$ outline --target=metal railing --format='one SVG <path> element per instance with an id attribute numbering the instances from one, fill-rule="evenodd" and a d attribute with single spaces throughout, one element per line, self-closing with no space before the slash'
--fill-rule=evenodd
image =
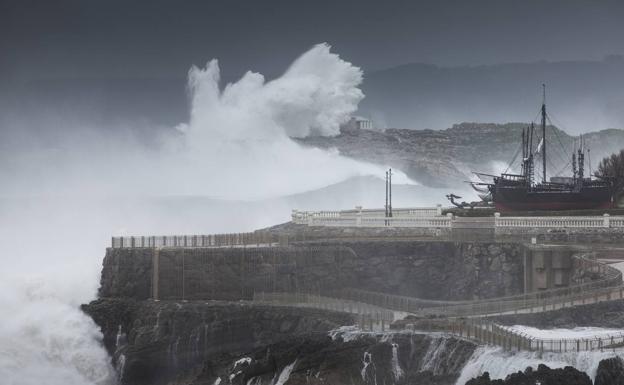
<path id="1" fill-rule="evenodd" d="M 419 320 L 407 325 L 407 328 L 424 331 L 439 331 L 448 332 L 461 337 L 473 340 L 482 344 L 499 346 L 508 351 L 516 351 L 523 350 L 545 352 L 575 352 L 614 349 L 624 347 L 624 332 L 617 332 L 600 336 L 577 338 L 563 338 L 553 339 L 537 337 L 485 319 L 479 318 L 466 319 L 456 318 L 454 319 L 426 320 Z"/>
<path id="2" fill-rule="evenodd" d="M 565 287 L 510 296 L 479 300 L 461 301 L 451 301 L 431 300 L 369 291 L 351 288 L 344 289 L 334 294 L 338 297 L 353 301 L 372 304 L 379 307 L 409 313 L 424 315 L 434 315 L 450 317 L 467 317 L 497 314 L 525 312 L 538 312 L 576 305 L 624 297 L 624 288 L 622 284 L 622 274 L 619 270 L 595 260 L 596 252 L 589 252 L 573 256 L 573 260 L 577 265 L 577 269 L 598 278 L 578 283 Z"/>
<path id="3" fill-rule="evenodd" d="M 405 296 L 401 296 L 355 289 L 347 289 L 343 291 L 344 297 L 351 300 L 369 303 L 385 308 L 423 315 L 437 315 L 450 317 L 501 314 L 508 312 L 539 312 L 564 307 L 618 298 L 622 298 L 624 294 L 624 287 L 622 287 L 622 273 L 613 267 L 599 262 L 591 258 L 596 253 L 587 253 L 573 257 L 582 271 L 597 274 L 600 278 L 566 287 L 534 292 L 511 296 L 469 301 L 449 301 L 429 300 Z"/>
<path id="4" fill-rule="evenodd" d="M 578 338 L 568 338 L 550 339 L 537 337 L 497 323 L 483 317 L 473 318 L 423 318 L 412 320 L 402 326 L 415 331 L 436 332 L 447 332 L 483 344 L 499 346 L 509 351 L 520 350 L 547 352 L 574 352 L 612 349 L 624 347 L 624 332 L 617 332 L 601 336 Z M 331 311 L 347 312 L 356 315 L 357 323 L 361 330 L 371 330 L 382 331 L 389 327 L 396 317 L 394 312 L 384 308 L 355 300 L 350 300 L 340 297 L 324 296 L 302 293 L 263 292 L 254 294 L 253 301 L 259 303 L 277 306 L 288 306 L 314 308 Z"/>
<path id="5" fill-rule="evenodd" d="M 325 296 L 303 293 L 273 292 L 262 292 L 258 293 L 254 293 L 253 300 L 255 302 L 266 304 L 288 306 L 314 308 L 324 310 L 344 312 L 356 315 L 358 326 L 363 330 L 378 330 L 383 331 L 395 320 L 395 314 L 393 311 L 365 303 L 347 300 L 343 298 L 331 296 Z"/>
<path id="6" fill-rule="evenodd" d="M 111 248 L 148 248 L 171 247 L 214 247 L 237 246 L 250 246 L 271 245 L 278 242 L 278 237 L 267 232 L 252 232 L 248 233 L 211 234 L 207 235 L 180 235 L 158 236 L 134 236 L 112 237 L 111 244 Z"/>

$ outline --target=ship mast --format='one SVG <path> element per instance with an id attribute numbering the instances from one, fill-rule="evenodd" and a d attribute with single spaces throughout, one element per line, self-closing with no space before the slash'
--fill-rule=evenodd
<path id="1" fill-rule="evenodd" d="M 533 146 L 534 124 L 535 123 L 531 122 L 529 136 L 529 155 L 528 168 L 529 166 L 528 175 L 528 184 L 530 187 L 533 186 L 534 172 Z"/>
<path id="2" fill-rule="evenodd" d="M 389 190 L 389 200 L 388 215 L 389 217 L 393 217 L 392 206 L 392 169 L 390 168 L 388 173 L 389 177 L 389 184 L 388 182 Z"/>
<path id="3" fill-rule="evenodd" d="M 543 102 L 541 110 L 541 117 L 543 145 L 542 151 L 543 151 L 542 157 L 543 163 L 543 182 L 545 183 L 547 182 L 546 167 L 546 161 L 547 163 L 546 154 L 546 87 L 543 83 Z"/>
<path id="4" fill-rule="evenodd" d="M 388 214 L 388 171 L 386 171 L 385 174 L 385 215 L 386 219 L 389 215 Z"/>

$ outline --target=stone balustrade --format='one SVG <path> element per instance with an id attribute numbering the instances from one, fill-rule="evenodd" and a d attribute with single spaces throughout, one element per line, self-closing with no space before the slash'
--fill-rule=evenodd
<path id="1" fill-rule="evenodd" d="M 624 227 L 624 216 L 611 216 L 607 213 L 602 216 L 550 216 L 528 217 L 501 217 L 499 213 L 495 213 L 495 227 L 501 227 L 552 228 L 597 228 Z"/>
<path id="2" fill-rule="evenodd" d="M 305 224 L 311 226 L 332 226 L 355 227 L 450 227 L 451 223 L 452 215 L 442 216 L 442 205 L 434 207 L 406 208 L 392 209 L 392 217 L 386 217 L 385 209 L 363 209 L 360 205 L 352 210 L 330 211 L 304 211 L 292 210 L 292 221 L 297 224 Z"/>
<path id="3" fill-rule="evenodd" d="M 406 228 L 435 229 L 447 233 L 473 228 L 482 231 L 494 231 L 496 235 L 542 233 L 551 229 L 589 229 L 605 229 L 620 234 L 624 229 L 624 216 L 611 216 L 607 214 L 600 216 L 564 216 L 504 217 L 497 213 L 487 221 L 482 221 L 488 217 L 455 217 L 449 213 L 443 216 L 441 205 L 434 208 L 403 208 L 393 210 L 393 217 L 385 217 L 385 211 L 378 209 L 363 210 L 360 206 L 356 210 L 310 212 L 293 210 L 292 219 L 294 223 L 310 226 L 376 228 Z M 112 237 L 111 248 L 205 247 L 230 247 L 252 245 L 288 244 L 287 237 L 282 238 L 265 232 L 255 232 L 251 233 L 242 233 L 199 235 L 137 236 Z M 474 222 L 465 219 L 475 218 Z M 437 232 L 434 236 L 441 236 Z"/>
<path id="4" fill-rule="evenodd" d="M 292 211 L 292 223 L 314 226 L 363 227 L 410 227 L 433 228 L 451 228 L 459 220 L 451 214 L 442 215 L 442 208 L 439 204 L 437 207 L 406 208 L 393 209 L 393 217 L 385 217 L 385 209 L 364 209 L 357 207 L 353 210 L 331 211 Z M 478 227 L 511 228 L 525 229 L 540 228 L 624 228 L 624 216 L 611 216 L 607 214 L 600 216 L 521 216 L 507 217 L 495 212 L 492 224 L 481 225 Z"/>

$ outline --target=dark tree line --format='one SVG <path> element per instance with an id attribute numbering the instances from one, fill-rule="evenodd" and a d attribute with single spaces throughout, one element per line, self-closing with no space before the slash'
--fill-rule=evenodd
<path id="1" fill-rule="evenodd" d="M 614 197 L 618 202 L 624 193 L 624 148 L 619 153 L 615 153 L 602 159 L 599 164 L 595 175 L 598 177 L 611 179 L 614 185 Z"/>

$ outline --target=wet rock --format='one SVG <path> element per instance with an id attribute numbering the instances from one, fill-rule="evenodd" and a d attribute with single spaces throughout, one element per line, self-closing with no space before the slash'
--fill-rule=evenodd
<path id="1" fill-rule="evenodd" d="M 356 336 L 352 335 L 345 337 L 337 336 L 333 338 L 307 337 L 282 342 L 248 353 L 252 363 L 247 367 L 234 370 L 231 360 L 216 370 L 214 365 L 194 375 L 189 384 L 211 384 L 219 378 L 225 380 L 234 375 L 234 384 L 258 384 L 267 385 L 274 384 L 289 369 L 287 385 L 322 384 L 398 384 L 449 385 L 454 384 L 463 365 L 474 349 L 474 345 L 459 339 L 403 333 L 391 334 L 373 334 L 365 333 Z"/>
<path id="2" fill-rule="evenodd" d="M 490 264 L 490 270 L 494 272 L 496 272 L 500 271 L 502 264 L 501 265 L 501 261 L 498 257 L 494 257 L 496 258 L 493 258 L 491 263 Z"/>
<path id="3" fill-rule="evenodd" d="M 189 302 L 161 301 L 138 301 L 123 299 L 100 299 L 82 307 L 85 312 L 90 315 L 102 330 L 104 337 L 104 344 L 116 365 L 123 354 L 125 362 L 123 376 L 125 384 L 158 384 L 201 363 L 205 359 L 225 353 L 238 354 L 300 335 L 319 333 L 326 335 L 327 331 L 343 325 L 355 324 L 354 318 L 347 314 L 321 310 L 263 306 L 238 303 L 193 301 Z M 127 337 L 127 343 L 122 346 L 117 345 L 117 335 L 121 332 Z"/>
<path id="4" fill-rule="evenodd" d="M 490 379 L 489 373 L 485 372 L 482 376 L 469 380 L 465 385 L 533 385 L 537 384 L 544 385 L 592 385 L 592 381 L 587 374 L 569 366 L 557 369 L 550 369 L 547 365 L 540 364 L 536 371 L 529 367 L 523 372 L 519 372 L 508 375 L 504 380 L 498 379 L 494 380 Z"/>
<path id="5" fill-rule="evenodd" d="M 122 385 L 202 384 L 267 385 L 274 384 L 283 376 L 288 385 L 319 384 L 425 384 L 448 385 L 454 384 L 463 366 L 474 352 L 475 346 L 472 342 L 443 335 L 433 336 L 404 331 L 381 333 L 358 332 L 351 328 L 344 328 L 337 332 L 328 332 L 338 327 L 355 323 L 349 314 L 303 308 L 262 306 L 240 303 L 192 301 L 186 302 L 164 301 L 138 301 L 118 299 L 100 299 L 82 307 L 103 330 L 105 344 L 118 370 L 124 370 L 120 375 Z M 121 339 L 116 338 L 121 331 L 125 337 Z M 122 368 L 120 364 L 122 355 L 125 363 Z"/>
<path id="6" fill-rule="evenodd" d="M 614 357 L 612 358 L 606 359 L 599 362 L 594 385 L 624 385 L 624 361 L 619 357 Z"/>

